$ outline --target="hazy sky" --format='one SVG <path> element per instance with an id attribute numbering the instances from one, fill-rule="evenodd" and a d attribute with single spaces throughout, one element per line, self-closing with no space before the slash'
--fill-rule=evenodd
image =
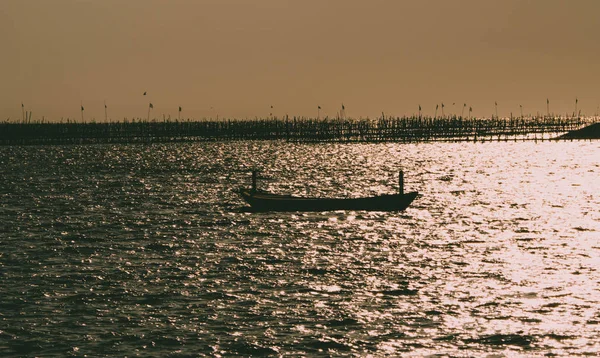
<path id="1" fill-rule="evenodd" d="M 593 116 L 600 102 L 600 0 L 193 0 L 0 0 L 0 120 L 21 118 L 21 103 L 39 119 L 80 118 L 80 103 L 84 105 L 86 119 L 104 120 L 104 100 L 112 120 L 146 116 L 149 102 L 154 103 L 153 117 L 177 116 L 178 106 L 183 106 L 182 117 L 252 117 L 273 115 L 316 116 L 318 104 L 322 115 L 335 115 L 343 103 L 348 116 L 404 115 L 417 112 L 420 104 L 424 113 L 433 115 L 436 103 L 445 103 L 445 112 L 459 113 L 466 102 L 476 116 L 492 115 L 497 100 L 499 115 L 519 114 L 521 104 L 525 113 L 546 112 L 546 98 L 550 99 L 550 110 L 562 113 L 574 111 L 576 96 L 582 112 Z"/>

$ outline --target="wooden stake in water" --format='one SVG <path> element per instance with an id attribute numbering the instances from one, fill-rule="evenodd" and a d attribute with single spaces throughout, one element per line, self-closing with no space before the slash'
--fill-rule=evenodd
<path id="1" fill-rule="evenodd" d="M 434 120 L 437 116 L 437 113 L 439 106 L 440 105 L 436 104 L 435 114 L 434 115 Z"/>
<path id="2" fill-rule="evenodd" d="M 498 108 L 497 110 L 498 105 L 496 101 L 495 103 L 495 109 L 496 119 L 498 119 Z"/>
<path id="3" fill-rule="evenodd" d="M 81 102 L 81 118 L 83 124 L 84 121 L 84 108 Z"/>
<path id="4" fill-rule="evenodd" d="M 547 97 L 547 115 L 550 116 L 549 107 L 549 100 Z"/>
<path id="5" fill-rule="evenodd" d="M 400 170 L 399 173 L 399 194 L 402 195 L 404 194 L 404 179 L 403 170 Z"/>
<path id="6" fill-rule="evenodd" d="M 577 106 L 578 108 L 578 98 L 576 98 L 575 103 L 575 114 L 578 115 Z"/>
<path id="7" fill-rule="evenodd" d="M 320 117 L 320 113 L 321 107 L 319 104 L 318 109 L 318 114 L 317 119 L 321 118 Z"/>
<path id="8" fill-rule="evenodd" d="M 22 101 L 22 121 L 24 124 L 25 120 L 25 116 L 24 105 Z"/>
<path id="9" fill-rule="evenodd" d="M 151 103 L 149 103 L 148 112 L 148 114 L 147 119 L 149 123 L 150 112 L 152 108 L 153 110 L 153 104 Z"/>
<path id="10" fill-rule="evenodd" d="M 105 117 L 105 122 L 107 122 L 107 109 L 106 100 L 104 100 Z"/>
<path id="11" fill-rule="evenodd" d="M 523 119 L 523 107 L 521 104 L 520 107 L 521 119 Z"/>
<path id="12" fill-rule="evenodd" d="M 179 106 L 178 111 L 178 119 L 180 122 L 180 119 L 182 108 L 183 107 Z"/>

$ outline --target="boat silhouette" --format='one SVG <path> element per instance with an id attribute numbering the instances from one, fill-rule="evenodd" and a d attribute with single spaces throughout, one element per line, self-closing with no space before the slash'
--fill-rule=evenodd
<path id="1" fill-rule="evenodd" d="M 239 190 L 242 197 L 251 207 L 253 211 L 323 211 L 346 210 L 390 211 L 401 211 L 406 209 L 413 201 L 417 196 L 419 192 L 412 192 L 404 193 L 404 180 L 402 171 L 399 172 L 399 193 L 357 198 L 329 198 L 307 197 L 299 197 L 288 195 L 277 194 L 257 189 L 256 181 L 257 179 L 257 171 L 252 171 L 252 185 L 251 189 L 243 188 Z"/>

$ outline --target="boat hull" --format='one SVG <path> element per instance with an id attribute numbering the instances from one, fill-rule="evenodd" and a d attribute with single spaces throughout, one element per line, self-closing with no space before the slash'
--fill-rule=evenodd
<path id="1" fill-rule="evenodd" d="M 319 211 L 352 210 L 387 211 L 401 211 L 406 209 L 418 195 L 417 191 L 403 194 L 384 195 L 362 198 L 339 199 L 327 198 L 305 198 L 286 195 L 280 195 L 243 189 L 239 192 L 246 202 L 251 206 L 254 211 Z"/>

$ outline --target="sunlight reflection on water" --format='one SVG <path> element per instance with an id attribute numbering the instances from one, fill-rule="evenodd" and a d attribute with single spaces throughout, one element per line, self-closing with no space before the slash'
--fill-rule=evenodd
<path id="1" fill-rule="evenodd" d="M 600 207 L 600 145 L 596 142 L 520 142 L 400 144 L 325 144 L 301 145 L 278 142 L 241 142 L 153 145 L 0 147 L 3 175 L 0 179 L 0 246 L 1 287 L 0 350 L 10 355 L 72 354 L 77 346 L 77 355 L 166 355 L 170 354 L 253 355 L 276 354 L 325 355 L 366 354 L 420 356 L 431 354 L 583 355 L 600 349 L 597 329 L 600 319 L 598 307 Z M 396 192 L 398 169 L 404 169 L 406 191 L 418 190 L 421 194 L 405 212 L 248 213 L 235 189 L 249 184 L 249 169 L 262 168 L 260 187 L 274 192 L 316 196 L 353 197 Z"/>

